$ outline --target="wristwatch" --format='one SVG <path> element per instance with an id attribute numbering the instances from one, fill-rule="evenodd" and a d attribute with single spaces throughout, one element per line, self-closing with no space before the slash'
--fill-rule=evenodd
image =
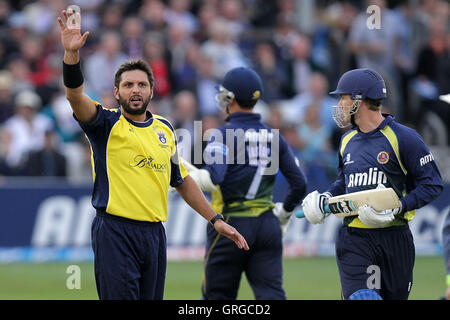
<path id="1" fill-rule="evenodd" d="M 215 214 L 217 215 L 213 217 L 210 221 L 211 225 L 214 225 L 216 221 L 220 219 L 223 220 L 224 220 L 224 216 L 222 214 L 218 213 L 219 214 Z"/>

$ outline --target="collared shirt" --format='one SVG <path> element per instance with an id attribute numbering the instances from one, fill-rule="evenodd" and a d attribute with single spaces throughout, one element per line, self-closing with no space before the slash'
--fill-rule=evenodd
<path id="1" fill-rule="evenodd" d="M 432 154 L 418 133 L 414 130 L 396 122 L 392 115 L 384 115 L 385 119 L 377 128 L 367 133 L 361 131 L 356 126 L 341 137 L 339 152 L 339 166 L 338 177 L 328 190 L 333 196 L 376 188 L 380 184 L 393 188 L 401 200 L 402 206 L 402 213 L 398 214 L 391 225 L 405 225 L 414 218 L 415 210 L 427 204 L 439 195 L 443 188 L 442 179 L 437 165 Z M 344 218 L 344 224 L 352 227 L 367 228 L 356 216 Z"/>
<path id="2" fill-rule="evenodd" d="M 90 123 L 79 123 L 91 144 L 94 185 L 92 203 L 96 209 L 114 215 L 140 221 L 158 222 L 167 220 L 168 212 L 168 194 L 169 184 L 174 187 L 180 185 L 188 173 L 179 160 L 174 130 L 169 121 L 162 117 L 149 113 L 149 118 L 144 122 L 135 122 L 127 118 L 122 114 L 120 109 L 107 109 L 96 103 L 97 107 L 97 115 Z"/>

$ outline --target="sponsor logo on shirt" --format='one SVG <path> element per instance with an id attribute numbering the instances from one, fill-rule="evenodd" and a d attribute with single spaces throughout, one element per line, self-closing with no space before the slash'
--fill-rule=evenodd
<path id="1" fill-rule="evenodd" d="M 355 162 L 352 160 L 351 159 L 351 153 L 348 153 L 346 156 L 345 160 L 344 165 L 347 165 Z"/>
<path id="2" fill-rule="evenodd" d="M 348 183 L 347 187 L 349 188 L 353 187 L 366 186 L 374 185 L 383 184 L 387 183 L 387 177 L 384 172 L 379 170 L 379 169 L 375 167 L 369 169 L 368 172 L 357 173 L 353 173 L 348 175 Z"/>
<path id="3" fill-rule="evenodd" d="M 129 162 L 129 166 L 133 168 L 149 168 L 157 172 L 165 172 L 167 168 L 167 164 L 163 163 L 158 163 L 153 160 L 155 159 L 150 156 L 141 155 L 137 155 Z"/>
<path id="4" fill-rule="evenodd" d="M 433 157 L 432 153 L 430 153 L 426 155 L 425 156 L 420 158 L 420 165 L 423 166 L 432 161 L 434 161 L 434 155 Z"/>

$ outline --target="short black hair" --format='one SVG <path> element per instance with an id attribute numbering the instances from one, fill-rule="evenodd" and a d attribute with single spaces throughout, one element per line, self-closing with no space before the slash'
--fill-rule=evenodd
<path id="1" fill-rule="evenodd" d="M 258 100 L 259 99 L 253 100 L 245 100 L 237 99 L 237 98 L 235 99 L 239 106 L 244 109 L 252 109 L 256 104 Z"/>
<path id="2" fill-rule="evenodd" d="M 128 61 L 122 64 L 115 73 L 114 86 L 118 88 L 121 80 L 121 75 L 125 72 L 135 70 L 141 70 L 147 74 L 151 89 L 152 88 L 154 88 L 154 75 L 152 70 L 148 63 L 141 59 L 138 59 L 134 60 Z"/>

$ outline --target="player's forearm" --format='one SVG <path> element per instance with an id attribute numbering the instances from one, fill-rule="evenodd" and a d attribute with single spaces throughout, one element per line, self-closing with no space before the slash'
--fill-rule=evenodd
<path id="1" fill-rule="evenodd" d="M 194 180 L 189 176 L 187 176 L 182 184 L 175 188 L 177 191 L 188 204 L 196 211 L 207 220 L 210 221 L 216 214 L 205 197 L 203 193 L 198 186 Z"/>
<path id="2" fill-rule="evenodd" d="M 78 120 L 82 122 L 89 122 L 94 118 L 97 112 L 97 109 L 93 101 L 84 93 L 83 88 L 84 79 L 81 68 L 78 51 L 66 51 L 65 52 L 63 64 L 63 80 L 65 88 L 66 96 Z"/>
<path id="3" fill-rule="evenodd" d="M 345 180 L 343 176 L 339 175 L 339 176 L 331 185 L 326 191 L 327 192 L 334 196 L 337 196 L 345 193 Z"/>
<path id="4" fill-rule="evenodd" d="M 283 205 L 284 210 L 288 212 L 293 211 L 303 198 L 306 194 L 306 178 L 303 173 L 299 171 L 301 173 L 296 175 L 296 178 L 293 182 L 292 179 L 288 179 L 291 190 L 284 200 Z"/>
<path id="5" fill-rule="evenodd" d="M 415 189 L 408 193 L 405 197 L 401 198 L 402 208 L 402 212 L 418 209 L 426 205 L 434 200 L 442 192 L 443 186 L 442 184 L 419 184 Z"/>
<path id="6" fill-rule="evenodd" d="M 78 50 L 74 51 L 65 50 L 64 57 L 63 59 L 64 63 L 69 64 L 67 65 L 72 65 L 76 64 L 80 61 L 79 52 Z"/>

